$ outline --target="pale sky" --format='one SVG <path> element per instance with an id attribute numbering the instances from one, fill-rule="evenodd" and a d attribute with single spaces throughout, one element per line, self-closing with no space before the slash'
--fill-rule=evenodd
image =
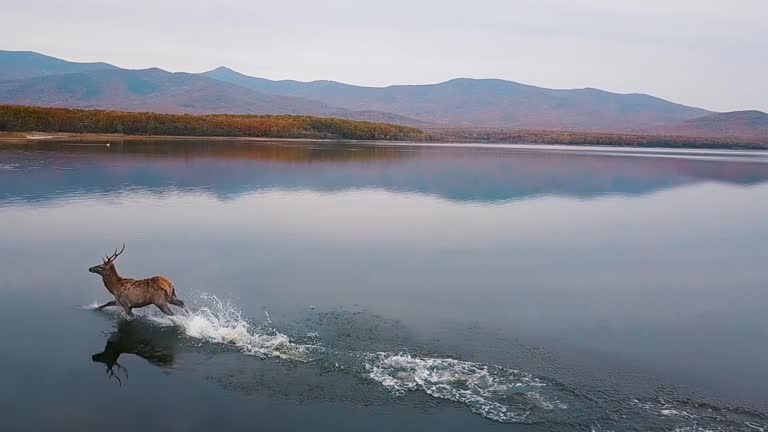
<path id="1" fill-rule="evenodd" d="M 439 82 L 458 77 L 501 78 L 544 87 L 563 88 L 593 87 L 623 93 L 638 92 L 717 111 L 752 109 L 768 110 L 768 0 L 483 0 L 461 1 L 437 0 L 283 0 L 279 1 L 107 0 L 3 0 L 0 50 L 31 50 L 75 61 L 104 61 L 128 68 L 158 67 L 172 71 L 198 72 L 224 65 L 250 75 L 274 79 L 316 80 L 327 79 L 362 85 L 418 84 Z"/>

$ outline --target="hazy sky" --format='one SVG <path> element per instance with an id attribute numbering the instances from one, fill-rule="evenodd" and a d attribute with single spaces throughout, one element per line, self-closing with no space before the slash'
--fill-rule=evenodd
<path id="1" fill-rule="evenodd" d="M 106 61 L 126 68 L 160 67 L 167 70 L 197 72 L 225 65 L 248 74 L 276 79 L 328 79 L 362 85 L 379 85 L 438 82 L 457 77 L 502 78 L 545 87 L 566 88 L 594 87 L 612 91 L 648 93 L 678 102 L 715 110 L 760 109 L 768 112 L 768 0 L 483 0 L 461 1 L 439 0 L 291 0 L 269 1 L 223 0 L 202 2 L 189 0 L 3 0 L 0 49 L 37 51 L 75 61 Z"/>

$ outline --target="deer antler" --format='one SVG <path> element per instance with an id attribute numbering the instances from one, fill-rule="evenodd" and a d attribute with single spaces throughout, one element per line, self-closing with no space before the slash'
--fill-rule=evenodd
<path id="1" fill-rule="evenodd" d="M 109 258 L 108 256 L 106 262 L 110 262 L 114 261 L 117 257 L 123 253 L 125 249 L 125 243 L 123 243 L 122 248 L 118 253 L 118 250 L 116 248 L 115 251 Z"/>
<path id="2" fill-rule="evenodd" d="M 118 374 L 120 372 L 124 372 L 126 380 L 128 377 L 127 369 L 118 363 L 116 362 L 112 365 L 107 365 L 105 373 L 109 377 L 110 381 L 113 377 L 122 388 L 122 381 Z M 113 368 L 117 367 L 118 370 L 116 374 Z"/>

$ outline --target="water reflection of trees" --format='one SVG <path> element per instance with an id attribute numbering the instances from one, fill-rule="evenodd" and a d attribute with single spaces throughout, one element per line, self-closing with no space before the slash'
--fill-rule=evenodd
<path id="1" fill-rule="evenodd" d="M 393 160 L 405 158 L 415 154 L 417 148 L 407 146 L 375 145 L 349 141 L 309 141 L 305 140 L 279 141 L 225 139 L 204 139 L 153 140 L 148 138 L 124 138 L 105 137 L 97 139 L 80 139 L 76 141 L 48 141 L 42 140 L 17 146 L 5 145 L 5 148 L 19 147 L 28 150 L 56 151 L 70 154 L 91 155 L 129 155 L 155 157 L 210 158 L 269 161 L 300 162 L 329 161 L 333 162 L 379 160 Z"/>

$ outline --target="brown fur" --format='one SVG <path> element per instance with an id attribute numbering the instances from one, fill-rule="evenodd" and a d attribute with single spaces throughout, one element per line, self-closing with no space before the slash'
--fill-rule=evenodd
<path id="1" fill-rule="evenodd" d="M 114 265 L 114 261 L 125 249 L 123 244 L 123 249 L 109 257 L 100 265 L 91 267 L 89 271 L 100 275 L 107 290 L 114 296 L 116 300 L 105 303 L 96 309 L 100 310 L 110 306 L 119 306 L 123 308 L 128 316 L 133 315 L 132 309 L 150 305 L 154 305 L 167 315 L 174 315 L 170 308 L 169 303 L 183 308 L 185 303 L 176 297 L 175 288 L 170 280 L 162 276 L 155 276 L 150 278 L 138 280 L 129 278 L 124 278 L 119 275 Z"/>

